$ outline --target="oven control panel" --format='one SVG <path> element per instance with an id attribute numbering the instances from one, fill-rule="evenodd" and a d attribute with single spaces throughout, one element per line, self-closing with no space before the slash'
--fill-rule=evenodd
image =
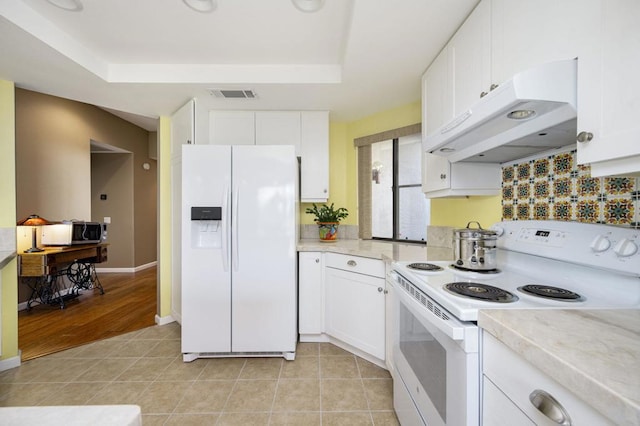
<path id="1" fill-rule="evenodd" d="M 626 227 L 574 222 L 525 220 L 527 221 L 506 221 L 495 224 L 492 228 L 498 234 L 497 248 L 545 257 L 563 261 L 618 271 L 640 276 L 640 229 L 634 229 Z"/>
<path id="2" fill-rule="evenodd" d="M 540 244 L 553 247 L 563 247 L 567 239 L 567 233 L 565 232 L 555 230 L 532 228 L 522 228 L 517 236 L 517 240 L 526 243 Z"/>

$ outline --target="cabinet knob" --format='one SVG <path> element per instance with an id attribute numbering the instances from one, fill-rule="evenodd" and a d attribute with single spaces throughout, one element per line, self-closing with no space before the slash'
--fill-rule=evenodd
<path id="1" fill-rule="evenodd" d="M 382 287 L 378 287 L 378 292 L 382 293 L 384 290 Z"/>
<path id="2" fill-rule="evenodd" d="M 440 174 L 440 179 L 446 179 L 446 176 L 448 175 L 444 174 Z"/>
<path id="3" fill-rule="evenodd" d="M 328 191 L 326 188 L 322 191 L 325 193 L 329 192 Z"/>
<path id="4" fill-rule="evenodd" d="M 318 259 L 315 259 L 315 262 L 318 263 L 320 262 L 320 259 L 316 258 Z"/>
<path id="5" fill-rule="evenodd" d="M 544 390 L 536 389 L 529 396 L 529 400 L 535 408 L 558 425 L 567 426 L 571 426 L 572 424 L 570 417 L 565 409 L 554 397 Z"/>
<path id="6" fill-rule="evenodd" d="M 349 266 L 355 267 L 357 265 L 356 261 L 352 260 L 349 260 L 347 263 L 348 267 Z"/>
<path id="7" fill-rule="evenodd" d="M 191 140 L 187 140 L 187 142 L 186 140 L 187 144 L 191 144 Z"/>
<path id="8" fill-rule="evenodd" d="M 490 91 L 492 91 L 498 87 L 500 85 L 496 84 L 491 84 L 490 89 Z"/>
<path id="9" fill-rule="evenodd" d="M 483 90 L 480 94 L 480 98 L 482 98 L 488 94 L 488 92 L 485 92 Z"/>
<path id="10" fill-rule="evenodd" d="M 587 132 L 583 131 L 584 132 L 580 132 L 577 136 L 577 141 L 581 143 L 588 142 L 592 140 L 593 139 L 593 135 L 591 132 Z"/>

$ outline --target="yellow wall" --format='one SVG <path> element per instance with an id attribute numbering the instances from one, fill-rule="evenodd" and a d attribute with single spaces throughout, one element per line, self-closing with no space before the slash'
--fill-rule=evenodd
<path id="1" fill-rule="evenodd" d="M 171 153 L 171 121 L 170 117 L 160 117 L 158 140 L 159 160 L 158 164 L 159 172 L 159 195 L 158 199 L 159 235 L 158 239 L 159 243 L 159 251 L 158 258 L 159 262 L 158 275 L 158 292 L 157 315 L 161 318 L 171 316 L 171 306 L 172 264 L 171 257 L 172 253 L 171 228 Z"/>
<path id="2" fill-rule="evenodd" d="M 16 215 L 15 211 L 16 201 L 15 178 L 15 104 L 14 83 L 0 80 L 0 206 L 4 206 L 0 210 L 0 227 L 16 227 Z M 2 342 L 2 360 L 18 356 L 17 294 L 17 261 L 14 259 L 1 270 L 1 284 L 2 292 L 1 296 L 2 310 L 1 324 Z"/>
<path id="3" fill-rule="evenodd" d="M 483 228 L 488 228 L 493 224 L 501 220 L 501 198 L 498 194 L 497 196 L 485 197 L 451 198 L 431 199 L 431 225 L 441 226 L 464 227 L 470 221 L 477 221 L 481 224 Z"/>
<path id="4" fill-rule="evenodd" d="M 352 225 L 357 225 L 357 171 L 356 150 L 353 145 L 353 139 L 374 134 L 421 122 L 421 102 L 418 101 L 407 105 L 378 113 L 353 122 L 345 123 L 339 123 L 331 122 L 330 127 L 330 196 L 328 203 L 335 203 L 336 207 L 346 207 L 351 215 L 341 223 Z M 483 227 L 488 227 L 501 219 L 500 196 L 480 197 L 435 199 L 431 199 L 431 225 L 461 227 L 466 225 L 470 221 L 479 221 Z M 306 203 L 301 205 L 300 219 L 302 224 L 313 224 L 313 216 L 308 214 L 304 213 L 305 208 L 311 205 Z"/>

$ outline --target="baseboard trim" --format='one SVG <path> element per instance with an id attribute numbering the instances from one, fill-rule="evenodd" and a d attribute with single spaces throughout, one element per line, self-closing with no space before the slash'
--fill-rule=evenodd
<path id="1" fill-rule="evenodd" d="M 18 367 L 21 365 L 21 352 L 19 349 L 18 354 L 18 356 L 0 360 L 0 371 L 3 371 Z"/>
<path id="2" fill-rule="evenodd" d="M 130 268 L 96 268 L 96 273 L 133 273 L 141 271 L 152 267 L 157 266 L 157 260 L 149 263 Z"/>
<path id="3" fill-rule="evenodd" d="M 161 317 L 157 315 L 155 315 L 155 323 L 160 326 L 168 324 L 177 321 L 171 316 L 167 316 Z"/>

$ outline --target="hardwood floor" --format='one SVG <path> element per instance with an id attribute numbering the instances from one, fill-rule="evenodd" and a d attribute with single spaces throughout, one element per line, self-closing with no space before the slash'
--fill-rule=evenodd
<path id="1" fill-rule="evenodd" d="M 78 298 L 67 301 L 65 309 L 49 305 L 36 305 L 30 311 L 26 310 L 20 311 L 18 315 L 18 345 L 22 352 L 21 359 L 24 361 L 64 350 L 91 342 L 108 338 L 154 325 L 157 301 L 156 292 L 157 282 L 155 266 L 136 273 L 102 273 L 98 275 L 105 292 L 102 296 L 98 290 L 83 290 Z"/>

